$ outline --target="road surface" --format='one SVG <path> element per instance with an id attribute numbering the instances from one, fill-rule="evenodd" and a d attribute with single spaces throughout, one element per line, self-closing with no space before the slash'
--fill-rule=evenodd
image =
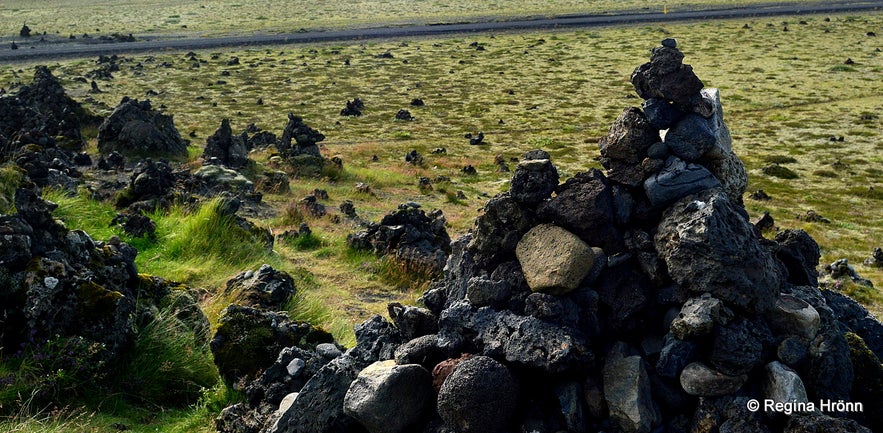
<path id="1" fill-rule="evenodd" d="M 157 51 L 184 51 L 225 47 L 258 46 L 395 38 L 506 31 L 581 28 L 641 23 L 679 22 L 734 18 L 742 18 L 851 12 L 883 11 L 883 0 L 869 1 L 831 0 L 823 4 L 763 4 L 744 7 L 733 7 L 671 12 L 665 15 L 661 12 L 628 12 L 604 15 L 574 15 L 545 18 L 397 26 L 271 34 L 238 35 L 218 37 L 184 37 L 176 38 L 152 36 L 140 37 L 138 42 L 99 42 L 95 39 L 60 40 L 51 42 L 41 42 L 33 40 L 18 41 L 19 49 L 13 50 L 10 43 L 0 48 L 0 62 L 26 61 L 94 57 L 99 55 L 122 54 Z"/>

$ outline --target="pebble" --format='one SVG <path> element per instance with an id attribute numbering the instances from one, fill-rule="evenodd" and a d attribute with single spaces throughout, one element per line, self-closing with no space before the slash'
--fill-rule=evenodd
<path id="1" fill-rule="evenodd" d="M 662 40 L 661 44 L 666 47 L 671 48 L 675 48 L 677 47 L 677 43 L 676 39 L 672 38 L 667 38 Z"/>

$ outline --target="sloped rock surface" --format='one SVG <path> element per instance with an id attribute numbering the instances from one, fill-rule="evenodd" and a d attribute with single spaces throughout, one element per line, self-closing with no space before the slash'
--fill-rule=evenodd
<path id="1" fill-rule="evenodd" d="M 109 117 L 99 126 L 98 145 L 99 151 L 104 154 L 116 151 L 126 155 L 182 157 L 187 155 L 187 143 L 181 136 L 174 124 L 172 116 L 160 113 L 152 108 L 149 100 L 139 101 L 125 96 Z"/>

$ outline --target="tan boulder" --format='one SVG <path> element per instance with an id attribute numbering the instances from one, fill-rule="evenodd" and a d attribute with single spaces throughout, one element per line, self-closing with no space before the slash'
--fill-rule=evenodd
<path id="1" fill-rule="evenodd" d="M 580 282 L 588 275 L 592 268 L 595 255 L 591 247 L 574 234 L 558 226 L 547 224 L 542 224 L 533 228 L 522 237 L 516 248 L 516 254 L 527 282 L 532 291 L 539 291 L 556 294 L 561 294 L 569 292 L 577 288 Z"/>

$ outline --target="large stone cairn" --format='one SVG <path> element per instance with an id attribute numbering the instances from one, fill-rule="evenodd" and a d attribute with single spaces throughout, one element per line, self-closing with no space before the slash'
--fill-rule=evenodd
<path id="1" fill-rule="evenodd" d="M 670 38 L 652 50 L 651 61 L 637 68 L 631 79 L 645 104 L 625 110 L 599 144 L 605 173 L 591 169 L 559 184 L 558 173 L 545 151 L 529 151 L 516 169 L 509 190 L 489 200 L 470 233 L 454 241 L 443 275 L 422 298 L 426 308 L 390 305 L 391 324 L 378 315 L 356 328 L 357 345 L 329 362 L 314 351 L 284 350 L 268 372 L 288 368 L 283 380 L 291 394 L 272 403 L 250 402 L 255 410 L 239 412 L 241 424 L 218 422 L 220 431 L 313 432 L 652 432 L 866 432 L 883 429 L 882 325 L 850 297 L 817 288 L 819 246 L 802 230 L 783 230 L 772 241 L 756 235 L 740 200 L 746 184 L 745 168 L 733 153 L 717 90 L 705 89 Z M 862 401 L 863 413 L 809 412 L 778 413 L 750 412 L 750 400 L 782 402 Z"/>

